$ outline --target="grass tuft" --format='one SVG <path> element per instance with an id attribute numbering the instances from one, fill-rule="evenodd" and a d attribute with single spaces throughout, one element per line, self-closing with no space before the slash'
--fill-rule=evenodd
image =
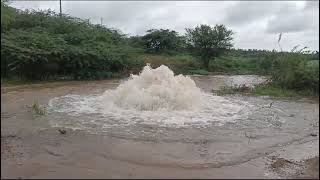
<path id="1" fill-rule="evenodd" d="M 229 94 L 243 94 L 259 96 L 264 96 L 285 97 L 306 97 L 315 96 L 314 92 L 310 90 L 306 90 L 300 91 L 284 88 L 283 88 L 272 83 L 268 83 L 266 84 L 262 84 L 258 85 L 253 88 L 248 87 L 243 85 L 241 86 L 226 86 L 215 92 L 217 95 L 221 96 Z"/>
<path id="2" fill-rule="evenodd" d="M 46 112 L 45 108 L 40 106 L 38 102 L 34 102 L 32 105 L 32 110 L 35 114 L 40 115 L 45 115 L 46 113 Z"/>

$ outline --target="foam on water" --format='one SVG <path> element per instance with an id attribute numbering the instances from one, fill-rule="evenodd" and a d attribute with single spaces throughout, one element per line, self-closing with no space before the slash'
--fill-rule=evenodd
<path id="1" fill-rule="evenodd" d="M 178 126 L 199 125 L 204 125 L 213 122 L 218 122 L 222 124 L 229 121 L 246 118 L 250 104 L 243 101 L 238 101 L 234 99 L 219 96 L 215 96 L 201 91 L 190 77 L 181 75 L 174 76 L 174 73 L 167 67 L 163 65 L 155 69 L 147 65 L 139 75 L 133 75 L 126 81 L 121 84 L 115 89 L 106 90 L 103 94 L 83 96 L 77 95 L 69 95 L 55 98 L 50 100 L 49 105 L 50 109 L 56 112 L 65 113 L 72 116 L 80 116 L 74 120 L 83 125 L 89 122 L 83 115 L 90 115 L 90 122 L 99 124 L 103 127 L 114 126 L 116 121 L 116 125 L 127 124 L 155 124 L 159 126 L 170 126 L 174 125 Z"/>

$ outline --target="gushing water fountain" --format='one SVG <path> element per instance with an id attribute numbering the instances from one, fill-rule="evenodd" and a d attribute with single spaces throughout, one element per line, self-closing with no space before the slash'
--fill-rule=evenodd
<path id="1" fill-rule="evenodd" d="M 215 96 L 201 91 L 190 77 L 181 75 L 175 76 L 173 72 L 166 66 L 162 65 L 154 70 L 147 64 L 139 75 L 133 75 L 126 81 L 122 83 L 115 89 L 108 89 L 103 94 L 83 96 L 77 95 L 69 95 L 52 99 L 49 104 L 52 110 L 56 112 L 64 113 L 70 116 L 81 117 L 75 119 L 71 124 L 79 124 L 82 128 L 86 128 L 88 124 L 94 124 L 99 127 L 113 127 L 117 125 L 150 124 L 158 126 L 169 126 L 174 127 L 188 126 L 197 124 L 202 126 L 214 122 L 218 125 L 244 117 L 249 113 L 246 109 L 250 105 L 244 102 L 234 100 L 219 96 Z M 89 119 L 84 118 L 88 115 Z"/>

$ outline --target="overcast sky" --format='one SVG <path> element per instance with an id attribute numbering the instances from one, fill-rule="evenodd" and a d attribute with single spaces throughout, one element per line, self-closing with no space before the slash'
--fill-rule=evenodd
<path id="1" fill-rule="evenodd" d="M 236 48 L 253 49 L 271 49 L 278 48 L 277 44 L 277 40 L 279 33 L 283 33 L 281 45 L 284 50 L 289 50 L 297 45 L 306 46 L 313 50 L 319 50 L 319 1 L 201 1 L 135 1 L 62 1 L 62 9 L 64 13 L 81 18 L 88 19 L 93 23 L 100 23 L 102 18 L 103 24 L 108 27 L 116 28 L 129 35 L 143 35 L 146 30 L 153 28 L 167 28 L 175 30 L 182 34 L 185 33 L 185 28 L 191 28 L 201 24 L 208 24 L 213 26 L 216 24 L 224 24 L 235 32 L 234 39 L 234 45 Z M 20 9 L 52 9 L 59 13 L 59 1 L 12 1 L 11 5 Z"/>

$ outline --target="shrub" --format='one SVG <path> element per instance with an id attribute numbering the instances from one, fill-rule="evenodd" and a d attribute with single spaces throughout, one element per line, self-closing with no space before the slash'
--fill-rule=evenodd
<path id="1" fill-rule="evenodd" d="M 125 36 L 116 30 L 107 28 L 97 25 L 93 25 L 85 21 L 65 15 L 61 16 L 49 10 L 45 11 L 17 11 L 15 20 L 8 24 L 8 28 L 1 36 L 1 77 L 7 77 L 12 75 L 16 75 L 30 79 L 47 79 L 58 76 L 70 76 L 76 79 L 91 79 L 111 77 L 115 74 L 127 71 L 128 68 L 135 68 L 134 66 L 141 66 L 142 61 L 136 60 L 130 63 L 129 56 L 132 48 L 126 44 Z"/>
<path id="2" fill-rule="evenodd" d="M 314 65 L 308 65 L 308 61 L 305 56 L 301 53 L 285 53 L 278 55 L 274 62 L 273 68 L 272 79 L 273 83 L 283 88 L 293 89 L 299 91 L 305 90 L 307 89 L 312 91 L 316 94 L 320 93 L 319 92 L 319 67 Z"/>
<path id="3" fill-rule="evenodd" d="M 34 102 L 32 105 L 32 110 L 35 114 L 40 115 L 45 115 L 46 114 L 46 110 L 42 107 L 40 106 L 38 102 Z"/>

